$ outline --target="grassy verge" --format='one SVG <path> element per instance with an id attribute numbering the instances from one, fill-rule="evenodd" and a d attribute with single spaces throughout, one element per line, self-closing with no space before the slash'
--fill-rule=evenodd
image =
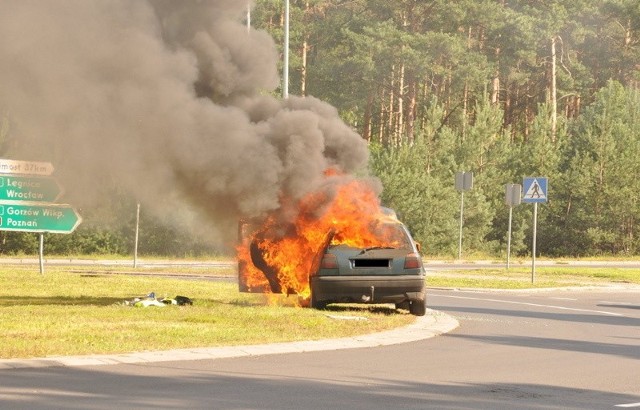
<path id="1" fill-rule="evenodd" d="M 508 270 L 504 269 L 488 268 L 456 271 L 450 270 L 429 273 L 428 285 L 434 287 L 463 288 L 527 289 L 565 287 L 596 286 L 605 286 L 629 284 L 640 285 L 640 269 L 622 268 L 596 268 L 563 266 L 561 267 L 542 267 L 536 268 L 535 280 L 532 282 L 531 268 L 522 267 L 512 268 Z"/>
<path id="2" fill-rule="evenodd" d="M 4 267 L 0 269 L 0 358 L 20 358 L 70 355 L 111 353 L 178 348 L 253 344 L 341 337 L 374 332 L 409 324 L 415 319 L 410 315 L 396 312 L 387 306 L 361 307 L 354 311 L 336 307 L 331 313 L 296 307 L 293 298 L 275 298 L 271 301 L 265 300 L 263 295 L 241 294 L 234 283 L 167 278 L 154 275 L 134 276 L 91 271 L 48 266 L 44 275 L 40 275 L 37 268 Z M 153 292 L 159 297 L 188 296 L 194 300 L 194 306 L 176 306 L 137 308 L 125 305 L 124 301 Z M 338 320 L 335 316 L 347 317 L 356 315 L 368 320 Z"/>
<path id="3" fill-rule="evenodd" d="M 201 280 L 213 277 L 232 277 L 236 275 L 235 267 L 188 266 L 170 267 L 152 266 L 134 269 L 124 266 L 102 266 L 70 267 L 47 265 L 45 275 L 40 274 L 37 266 L 16 265 L 0 267 L 0 358 L 21 358 L 63 355 L 95 354 L 196 347 L 240 345 L 343 337 L 380 331 L 409 324 L 415 319 L 406 312 L 397 312 L 388 306 L 332 306 L 328 312 L 296 307 L 296 298 L 277 297 L 267 300 L 265 296 L 239 293 L 235 284 L 221 281 Z M 536 283 L 531 283 L 531 268 L 517 267 L 509 270 L 489 268 L 470 270 L 429 272 L 428 285 L 432 287 L 521 289 L 622 284 L 640 284 L 640 269 L 594 268 L 561 266 L 536 268 Z M 157 308 L 134 308 L 123 303 L 154 291 L 158 297 L 188 296 L 194 300 L 194 306 L 169 306 Z M 176 277 L 189 274 L 194 280 Z M 367 320 L 345 320 L 356 316 Z"/>

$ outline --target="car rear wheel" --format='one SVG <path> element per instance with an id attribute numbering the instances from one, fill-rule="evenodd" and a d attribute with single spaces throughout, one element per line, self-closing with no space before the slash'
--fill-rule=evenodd
<path id="1" fill-rule="evenodd" d="M 408 301 L 405 301 L 398 303 L 395 304 L 396 309 L 409 310 L 410 310 L 410 301 L 406 300 Z"/>
<path id="2" fill-rule="evenodd" d="M 412 315 L 419 316 L 424 316 L 426 313 L 426 297 L 425 299 L 419 300 L 412 300 L 410 305 L 409 310 Z"/>
<path id="3" fill-rule="evenodd" d="M 315 297 L 315 292 L 311 291 L 310 302 L 310 307 L 316 309 L 322 310 L 326 308 L 327 304 L 327 302 L 325 301 L 317 300 L 316 295 Z"/>

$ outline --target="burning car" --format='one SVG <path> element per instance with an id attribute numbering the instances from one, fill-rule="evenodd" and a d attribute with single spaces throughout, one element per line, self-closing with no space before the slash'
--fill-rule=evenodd
<path id="1" fill-rule="evenodd" d="M 328 246 L 323 250 L 318 269 L 310 273 L 310 305 L 315 308 L 324 308 L 328 303 L 337 302 L 366 303 L 394 303 L 397 308 L 406 309 L 418 317 L 426 314 L 425 272 L 419 252 L 419 247 L 412 238 L 407 228 L 395 218 L 386 217 L 379 220 L 373 230 L 383 241 L 383 245 L 360 248 L 349 244 L 329 242 Z"/>
<path id="2" fill-rule="evenodd" d="M 292 222 L 284 222 L 273 215 L 262 220 L 242 221 L 239 226 L 240 243 L 238 250 L 240 291 L 288 294 L 294 294 L 308 301 L 312 308 L 323 308 L 332 303 L 344 302 L 357 303 L 394 303 L 396 308 L 409 310 L 412 315 L 423 316 L 426 312 L 425 273 L 418 244 L 414 241 L 405 225 L 399 221 L 392 210 L 380 207 L 374 199 L 353 201 L 357 186 L 349 185 L 336 195 L 331 207 L 320 214 L 303 210 L 316 208 L 301 205 L 298 218 Z M 341 196 L 350 200 L 341 202 Z"/>

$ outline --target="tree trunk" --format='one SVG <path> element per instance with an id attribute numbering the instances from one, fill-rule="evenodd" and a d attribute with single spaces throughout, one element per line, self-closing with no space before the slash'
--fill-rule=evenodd
<path id="1" fill-rule="evenodd" d="M 467 129 L 469 102 L 469 88 L 468 81 L 465 80 L 463 92 L 462 118 L 462 133 L 462 141 L 464 141 L 466 136 Z M 467 31 L 467 48 L 468 52 L 472 52 L 472 28 L 470 25 Z"/>
<path id="2" fill-rule="evenodd" d="M 499 65 L 500 49 L 498 48 L 495 53 L 496 57 L 496 69 L 494 73 L 494 77 L 492 81 L 492 86 L 491 103 L 494 105 L 498 104 L 500 99 L 500 74 Z"/>
<path id="3" fill-rule="evenodd" d="M 551 141 L 555 142 L 556 138 L 557 128 L 557 99 L 556 76 L 556 44 L 557 38 L 555 35 L 551 40 L 551 71 L 550 88 L 551 122 Z"/>
<path id="4" fill-rule="evenodd" d="M 517 94 L 515 97 L 511 92 L 507 92 L 505 98 L 503 113 L 504 118 L 503 121 L 503 126 L 505 126 L 511 122 L 513 114 L 512 101 L 514 97 L 517 98 Z M 514 131 L 516 130 L 512 130 L 512 134 Z M 491 102 L 495 104 L 493 101 Z"/>
<path id="5" fill-rule="evenodd" d="M 365 107 L 363 122 L 363 128 L 361 136 L 368 141 L 371 142 L 372 134 L 372 118 L 373 98 L 373 94 L 369 92 L 367 99 L 367 103 Z"/>
<path id="6" fill-rule="evenodd" d="M 390 85 L 389 88 L 389 97 L 388 118 L 387 131 L 389 143 L 395 145 L 394 125 L 395 105 L 395 65 L 392 66 Z"/>
<path id="7" fill-rule="evenodd" d="M 408 98 L 407 116 L 406 125 L 406 132 L 408 143 L 411 144 L 414 142 L 415 138 L 414 134 L 415 130 L 415 121 L 417 105 L 417 85 L 414 77 L 411 76 L 408 86 L 409 93 Z"/>
<path id="8" fill-rule="evenodd" d="M 381 144 L 386 147 L 389 143 L 387 134 L 386 130 L 387 120 L 385 116 L 386 112 L 388 111 L 385 106 L 385 87 L 383 86 L 382 88 L 380 102 L 380 108 L 379 131 L 379 140 Z"/>
<path id="9" fill-rule="evenodd" d="M 400 67 L 398 93 L 397 101 L 398 99 L 397 121 L 396 119 L 395 138 L 398 145 L 402 145 L 403 141 L 402 142 L 404 131 L 404 98 L 405 76 L 405 66 L 403 62 Z"/>

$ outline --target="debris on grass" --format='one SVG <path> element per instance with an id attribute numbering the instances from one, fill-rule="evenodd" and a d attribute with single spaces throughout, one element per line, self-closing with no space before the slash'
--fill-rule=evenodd
<path id="1" fill-rule="evenodd" d="M 157 299 L 154 291 L 143 297 L 137 297 L 131 300 L 124 301 L 124 305 L 128 306 L 139 307 L 163 307 L 169 305 L 178 305 L 182 306 L 187 305 L 193 305 L 192 299 L 188 297 L 179 295 L 174 298 L 161 298 Z"/>

